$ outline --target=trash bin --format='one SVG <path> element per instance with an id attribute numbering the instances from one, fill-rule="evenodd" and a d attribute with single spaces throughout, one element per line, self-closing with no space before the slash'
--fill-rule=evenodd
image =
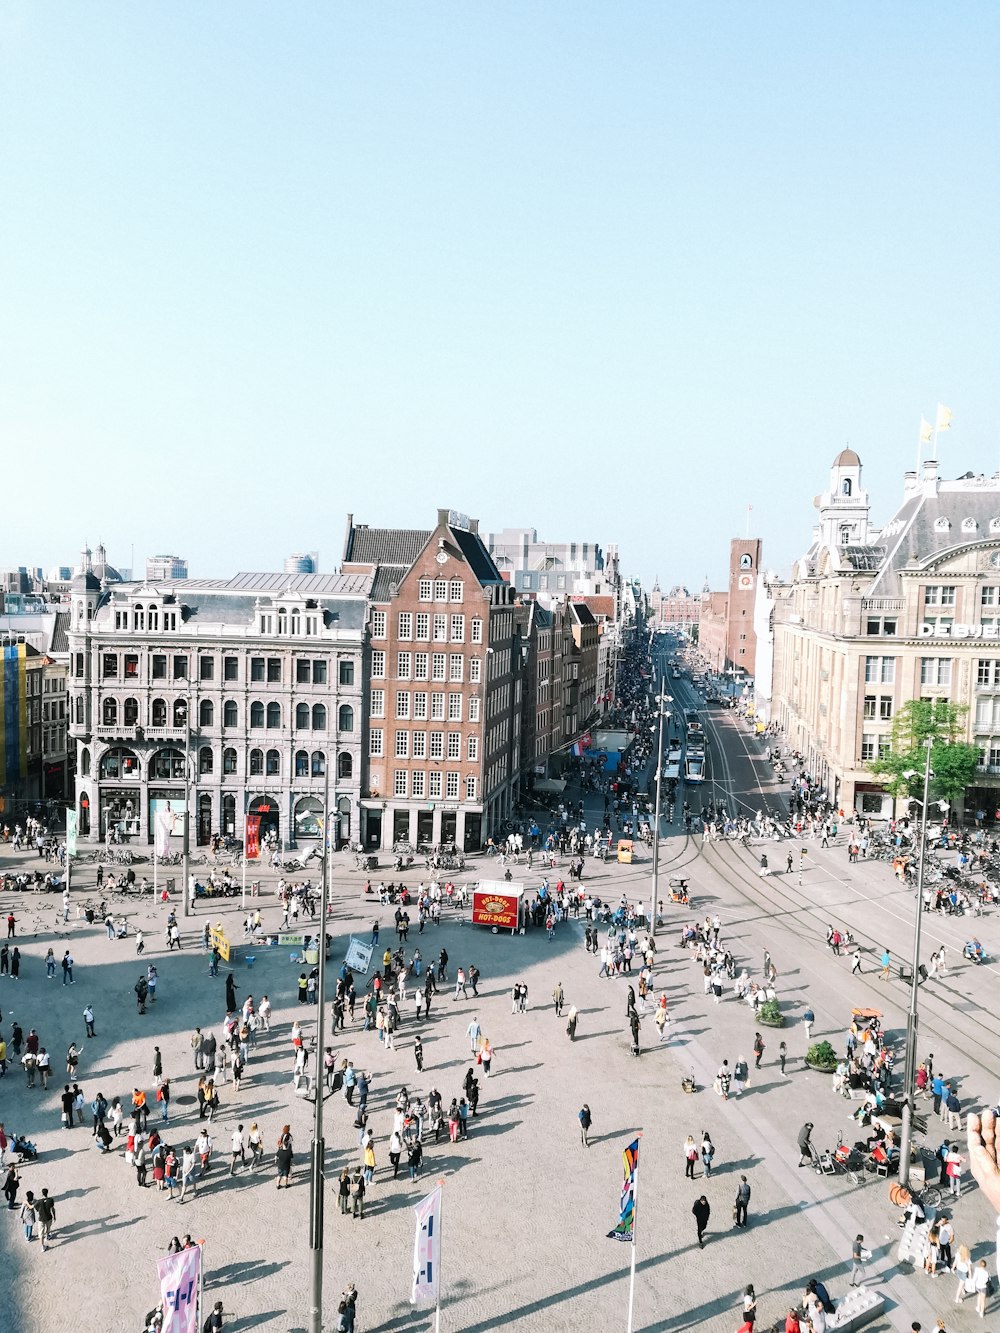
<path id="1" fill-rule="evenodd" d="M 317 946 L 311 946 L 304 950 L 303 957 L 306 965 L 317 965 L 319 958 L 319 950 Z"/>

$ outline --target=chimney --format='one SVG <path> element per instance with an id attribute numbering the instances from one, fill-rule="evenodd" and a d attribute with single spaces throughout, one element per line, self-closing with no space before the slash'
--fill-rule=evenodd
<path id="1" fill-rule="evenodd" d="M 928 459 L 923 461 L 922 474 L 922 487 L 924 495 L 936 495 L 938 491 L 938 465 L 936 460 Z"/>
<path id="2" fill-rule="evenodd" d="M 479 530 L 479 519 L 469 519 L 469 532 L 473 534 L 478 534 Z"/>
<path id="3" fill-rule="evenodd" d="M 439 509 L 437 511 L 437 526 L 447 526 L 450 511 L 447 509 Z"/>

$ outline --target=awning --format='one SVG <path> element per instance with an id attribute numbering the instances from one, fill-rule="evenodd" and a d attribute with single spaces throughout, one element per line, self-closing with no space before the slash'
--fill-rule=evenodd
<path id="1" fill-rule="evenodd" d="M 621 752 L 627 749 L 633 738 L 633 732 L 614 730 L 616 731 L 595 731 L 592 736 L 592 749 L 597 750 Z"/>
<path id="2" fill-rule="evenodd" d="M 561 795 L 564 791 L 567 784 L 564 780 L 558 779 L 546 779 L 536 779 L 533 786 L 534 792 L 547 793 L 552 793 Z"/>

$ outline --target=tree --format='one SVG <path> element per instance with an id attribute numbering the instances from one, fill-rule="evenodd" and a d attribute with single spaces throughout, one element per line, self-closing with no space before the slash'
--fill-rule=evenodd
<path id="1" fill-rule="evenodd" d="M 931 795 L 950 802 L 962 797 L 974 778 L 979 759 L 979 748 L 962 740 L 964 718 L 969 708 L 944 699 L 932 700 L 909 700 L 894 717 L 889 752 L 870 762 L 867 767 L 894 797 L 922 798 L 927 742 L 931 741 Z"/>

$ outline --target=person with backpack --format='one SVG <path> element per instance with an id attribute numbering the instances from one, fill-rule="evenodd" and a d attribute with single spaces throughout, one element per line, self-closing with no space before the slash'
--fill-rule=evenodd
<path id="1" fill-rule="evenodd" d="M 592 1125 L 592 1115 L 588 1104 L 584 1103 L 578 1114 L 581 1132 L 581 1141 L 584 1147 L 589 1147 L 589 1132 Z"/>
<path id="2" fill-rule="evenodd" d="M 203 1324 L 202 1329 L 202 1333 L 218 1333 L 218 1331 L 223 1329 L 223 1303 L 221 1300 L 216 1302 Z"/>
<path id="3" fill-rule="evenodd" d="M 40 1227 L 40 1235 L 43 1251 L 47 1250 L 52 1226 L 56 1218 L 56 1210 L 54 1201 L 50 1196 L 47 1188 L 42 1190 L 41 1197 L 35 1201 L 35 1211 Z"/>

